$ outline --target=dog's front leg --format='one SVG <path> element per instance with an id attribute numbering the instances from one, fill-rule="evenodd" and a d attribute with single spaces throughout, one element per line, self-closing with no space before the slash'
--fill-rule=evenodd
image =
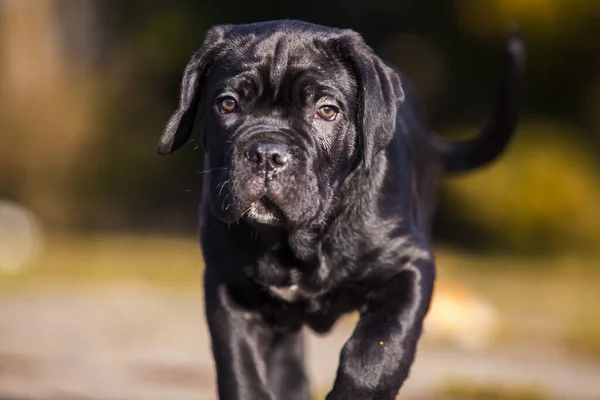
<path id="1" fill-rule="evenodd" d="M 274 396 L 268 384 L 267 355 L 268 348 L 273 336 L 271 331 L 261 322 L 257 314 L 240 308 L 231 297 L 228 288 L 215 277 L 208 268 L 205 274 L 205 305 L 207 321 L 211 337 L 213 354 L 216 366 L 219 400 L 274 400 Z"/>
<path id="2" fill-rule="evenodd" d="M 394 400 L 400 388 L 407 377 L 415 355 L 417 343 L 421 332 L 423 319 L 429 307 L 434 277 L 434 260 L 419 260 L 407 265 L 377 293 L 373 297 L 362 312 L 358 323 L 353 333 L 342 349 L 337 375 L 333 389 L 327 396 L 326 400 Z"/>
<path id="3" fill-rule="evenodd" d="M 269 374 L 271 387 L 276 396 L 277 400 L 311 400 L 310 386 L 305 369 L 303 332 L 301 330 L 296 332 L 284 333 L 275 335 L 271 348 L 271 353 L 269 359 Z"/>

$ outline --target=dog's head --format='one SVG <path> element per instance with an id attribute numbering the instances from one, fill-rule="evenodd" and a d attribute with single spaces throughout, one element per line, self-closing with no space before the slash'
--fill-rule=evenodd
<path id="1" fill-rule="evenodd" d="M 331 212 L 336 192 L 349 173 L 357 169 L 368 170 L 375 156 L 388 145 L 393 135 L 396 110 L 403 97 L 399 76 L 381 61 L 355 32 L 324 27 L 296 21 L 277 21 L 258 24 L 217 26 L 208 31 L 203 45 L 186 67 L 182 83 L 179 107 L 169 121 L 159 141 L 158 152 L 163 155 L 169 154 L 183 145 L 191 133 L 196 118 L 197 108 L 201 110 L 204 149 L 209 160 L 205 177 L 212 210 L 222 221 L 231 222 L 244 218 L 253 223 L 267 225 L 305 226 L 315 221 L 319 221 Z"/>

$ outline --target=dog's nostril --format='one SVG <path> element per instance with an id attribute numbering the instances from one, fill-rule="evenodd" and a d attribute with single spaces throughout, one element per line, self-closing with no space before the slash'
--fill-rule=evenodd
<path id="1" fill-rule="evenodd" d="M 261 160 L 261 156 L 258 150 L 257 149 L 253 149 L 245 152 L 245 157 L 251 162 L 259 164 Z"/>
<path id="2" fill-rule="evenodd" d="M 271 159 L 274 164 L 279 167 L 286 165 L 288 160 L 288 155 L 286 154 L 274 153 L 271 157 Z"/>
<path id="3" fill-rule="evenodd" d="M 290 156 L 287 146 L 283 144 L 274 142 L 254 142 L 244 153 L 245 157 L 248 163 L 254 168 L 270 170 L 279 170 L 288 164 Z"/>

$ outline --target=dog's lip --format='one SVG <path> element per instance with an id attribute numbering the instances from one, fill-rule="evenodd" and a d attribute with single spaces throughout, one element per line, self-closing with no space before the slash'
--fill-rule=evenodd
<path id="1" fill-rule="evenodd" d="M 284 219 L 285 215 L 283 211 L 275 201 L 273 201 L 270 196 L 266 194 L 262 196 L 257 200 L 264 209 L 272 214 L 279 219 Z"/>
<path id="2" fill-rule="evenodd" d="M 287 219 L 284 212 L 277 203 L 270 198 L 266 193 L 253 202 L 252 202 L 248 210 L 244 215 L 248 220 L 249 222 L 256 223 L 260 225 L 264 224 L 269 225 L 284 223 Z"/>

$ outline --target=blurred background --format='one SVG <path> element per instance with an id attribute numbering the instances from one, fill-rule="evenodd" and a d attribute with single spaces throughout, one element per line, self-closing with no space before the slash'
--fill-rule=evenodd
<path id="1" fill-rule="evenodd" d="M 176 105 L 183 68 L 211 25 L 289 18 L 358 30 L 378 54 L 404 71 L 419 88 L 435 131 L 450 137 L 470 137 L 483 128 L 494 108 L 504 42 L 511 27 L 517 24 L 527 40 L 527 106 L 515 140 L 498 164 L 463 176 L 449 177 L 443 183 L 435 235 L 440 280 L 416 363 L 401 398 L 453 400 L 464 399 L 600 399 L 600 17 L 600 2 L 589 0 L 332 0 L 328 2 L 145 0 L 0 0 L 0 399 L 119 399 L 214 399 L 214 374 L 203 317 L 201 255 L 196 242 L 196 208 L 200 197 L 202 156 L 196 138 L 170 158 L 159 158 L 154 151 L 158 136 Z M 315 399 L 322 399 L 333 382 L 339 349 L 350 333 L 354 316 L 349 316 L 327 337 L 308 336 L 308 360 Z"/>

